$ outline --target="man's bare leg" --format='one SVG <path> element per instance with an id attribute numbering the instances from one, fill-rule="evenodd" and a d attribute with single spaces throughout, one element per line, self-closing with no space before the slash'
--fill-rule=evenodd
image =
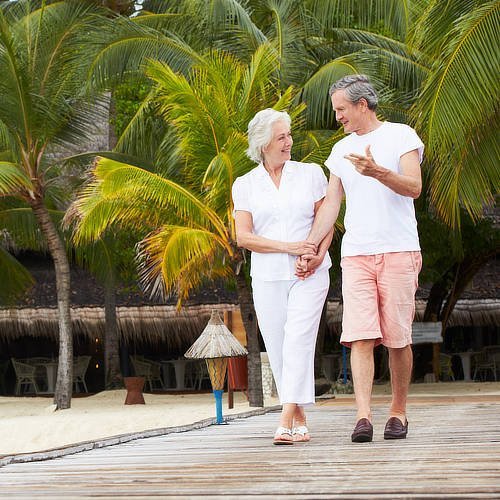
<path id="1" fill-rule="evenodd" d="M 406 420 L 406 408 L 407 400 L 411 378 L 413 362 L 413 355 L 411 345 L 401 348 L 389 348 L 389 365 L 391 378 L 392 394 L 392 401 L 390 411 L 390 417 L 398 417 L 405 426 Z"/>
<path id="2" fill-rule="evenodd" d="M 371 421 L 371 398 L 374 374 L 374 358 L 373 353 L 375 340 L 360 340 L 352 343 L 350 361 L 351 359 L 351 369 L 353 380 L 354 390 L 357 408 L 357 419 L 366 418 Z"/>

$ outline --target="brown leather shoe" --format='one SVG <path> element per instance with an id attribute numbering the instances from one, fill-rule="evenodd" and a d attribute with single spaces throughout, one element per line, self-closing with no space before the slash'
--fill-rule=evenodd
<path id="1" fill-rule="evenodd" d="M 405 439 L 407 435 L 408 429 L 408 421 L 403 425 L 400 419 L 396 417 L 390 417 L 385 426 L 384 433 L 384 439 Z"/>
<path id="2" fill-rule="evenodd" d="M 351 437 L 352 442 L 371 442 L 373 437 L 373 427 L 370 421 L 366 418 L 361 418 L 357 422 L 352 434 Z"/>

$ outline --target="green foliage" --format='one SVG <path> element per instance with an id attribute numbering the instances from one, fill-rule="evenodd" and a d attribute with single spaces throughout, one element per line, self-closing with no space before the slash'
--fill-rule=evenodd
<path id="1" fill-rule="evenodd" d="M 111 125 L 114 129 L 117 136 L 121 136 L 129 123 L 136 114 L 150 90 L 150 85 L 144 82 L 131 83 L 125 83 L 117 85 L 113 90 L 113 96 L 115 113 L 111 120 Z"/>
<path id="2" fill-rule="evenodd" d="M 13 256 L 0 246 L 0 282 L 4 284 L 0 288 L 0 305 L 4 306 L 13 304 L 33 283 L 34 281 L 30 274 Z"/>
<path id="3" fill-rule="evenodd" d="M 474 257 L 500 250 L 500 230 L 494 226 L 491 220 L 485 218 L 475 223 L 466 213 L 462 214 L 462 227 L 460 232 L 452 229 L 435 215 L 428 211 L 418 212 L 418 226 L 424 264 L 421 275 L 421 282 L 426 283 L 434 283 L 458 262 L 462 261 L 466 257 Z"/>

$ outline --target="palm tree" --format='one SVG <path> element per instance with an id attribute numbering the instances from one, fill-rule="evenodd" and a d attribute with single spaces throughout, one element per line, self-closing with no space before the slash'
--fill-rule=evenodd
<path id="1" fill-rule="evenodd" d="M 176 293 L 180 304 L 193 289 L 207 280 L 235 278 L 247 337 L 249 356 L 249 397 L 251 405 L 262 406 L 262 398 L 259 347 L 251 295 L 243 272 L 244 252 L 237 248 L 230 193 L 233 180 L 253 167 L 246 155 L 246 126 L 256 111 L 273 104 L 276 109 L 289 108 L 295 92 L 290 86 L 281 96 L 276 89 L 277 53 L 270 44 L 263 44 L 256 51 L 249 65 L 222 51 L 209 51 L 186 77 L 176 72 L 167 65 L 156 62 L 150 63 L 147 72 L 155 85 L 154 102 L 157 112 L 170 126 L 156 160 L 155 172 L 103 158 L 98 161 L 93 171 L 94 181 L 85 189 L 68 214 L 68 218 L 77 220 L 75 240 L 94 240 L 113 226 L 149 229 L 149 234 L 139 243 L 143 282 L 152 293 Z M 304 134 L 298 146 L 305 157 L 318 145 L 311 134 Z M 298 116 L 303 107 L 294 109 L 291 115 Z"/>
<path id="2" fill-rule="evenodd" d="M 0 145 L 1 164 L 0 193 L 4 200 L 3 208 L 8 207 L 11 212 L 2 211 L 4 221 L 10 218 L 20 225 L 25 221 L 25 229 L 30 227 L 39 245 L 45 245 L 53 260 L 56 276 L 59 325 L 59 363 L 54 402 L 59 409 L 69 408 L 71 403 L 73 350 L 70 311 L 70 275 L 65 243 L 53 214 L 63 209 L 70 180 L 76 173 L 62 169 L 63 162 L 56 160 L 66 152 L 77 151 L 82 138 L 89 138 L 93 132 L 99 103 L 87 91 L 87 75 L 98 45 L 93 43 L 93 34 L 100 31 L 104 18 L 81 2 L 41 2 L 21 1 L 2 4 L 0 10 Z"/>

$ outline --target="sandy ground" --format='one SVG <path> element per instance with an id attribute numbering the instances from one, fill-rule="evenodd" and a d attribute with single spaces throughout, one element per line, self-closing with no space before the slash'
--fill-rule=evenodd
<path id="1" fill-rule="evenodd" d="M 30 397 L 0 397 L 0 455 L 7 455 L 42 451 L 78 443 L 106 438 L 118 435 L 168 427 L 173 427 L 191 424 L 215 416 L 214 396 L 210 393 L 188 394 L 144 394 L 146 405 L 124 405 L 126 390 L 105 391 L 92 396 L 73 398 L 71 410 L 55 411 L 50 398 Z M 500 382 L 477 383 L 451 382 L 443 383 L 415 384 L 411 386 L 410 395 L 415 397 L 426 396 L 472 396 L 479 395 L 500 397 Z M 223 409 L 224 415 L 243 413 L 253 409 L 249 405 L 243 393 L 238 392 L 234 394 L 234 408 L 230 411 L 227 406 L 227 394 L 224 394 Z M 390 394 L 390 385 L 375 385 L 374 390 L 374 397 L 385 397 Z M 354 406 L 352 393 L 335 396 L 346 403 L 350 400 Z M 274 398 L 265 401 L 266 406 L 277 405 L 278 401 Z"/>
<path id="2" fill-rule="evenodd" d="M 186 425 L 206 419 L 215 417 L 215 401 L 212 393 L 185 394 L 143 394 L 146 404 L 124 405 L 127 390 L 115 390 L 99 393 L 91 396 L 73 398 L 70 409 L 55 412 L 51 398 L 31 397 L 0 397 L 0 455 L 43 451 L 68 445 L 120 435 L 154 429 Z M 228 410 L 227 393 L 223 399 L 223 415 L 243 413 L 252 409 L 243 393 L 234 392 L 234 409 Z M 278 404 L 276 399 L 265 400 L 266 406 Z"/>

